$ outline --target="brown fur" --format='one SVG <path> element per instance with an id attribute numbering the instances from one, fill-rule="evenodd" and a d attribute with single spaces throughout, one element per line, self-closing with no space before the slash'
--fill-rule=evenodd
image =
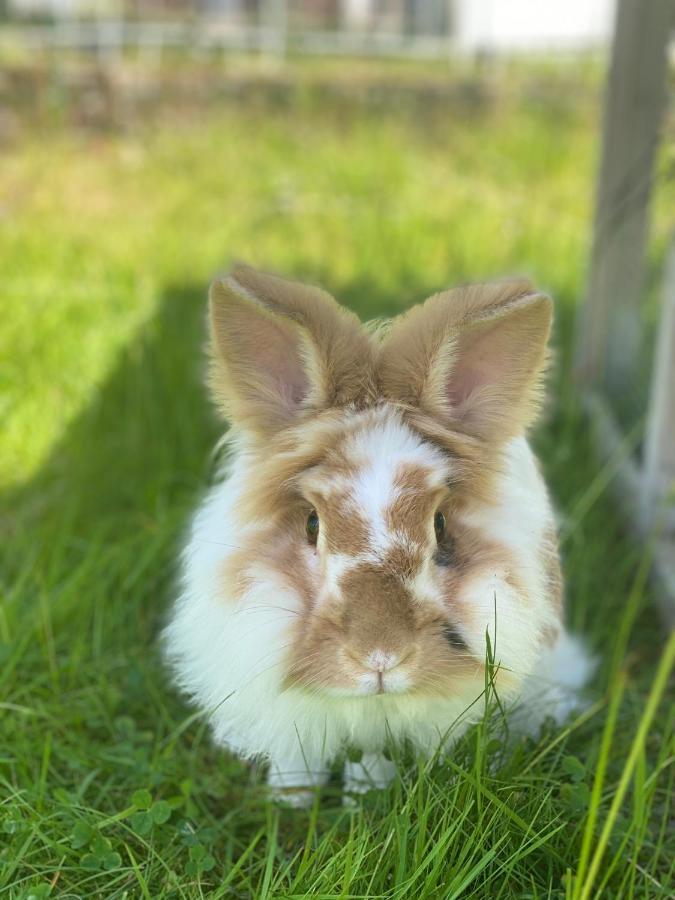
<path id="1" fill-rule="evenodd" d="M 332 503 L 327 516 L 322 516 L 320 527 L 325 531 L 326 547 L 329 552 L 341 553 L 354 557 L 367 551 L 371 534 L 369 523 L 351 503 Z"/>
<path id="2" fill-rule="evenodd" d="M 394 483 L 398 490 L 398 496 L 385 512 L 385 521 L 390 529 L 395 529 L 404 534 L 412 543 L 422 546 L 429 541 L 430 524 L 440 501 L 447 492 L 447 488 L 436 488 L 430 492 L 428 483 L 430 472 L 418 466 L 404 466 L 399 469 Z"/>
<path id="3" fill-rule="evenodd" d="M 554 608 L 559 614 L 562 613 L 563 603 L 563 580 L 557 544 L 557 535 L 554 528 L 551 528 L 545 536 L 545 540 L 543 549 L 544 563 L 550 595 L 551 602 Z"/>

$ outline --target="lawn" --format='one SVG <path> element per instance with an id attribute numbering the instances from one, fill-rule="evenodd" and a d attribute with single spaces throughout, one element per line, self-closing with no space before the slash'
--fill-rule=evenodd
<path id="1" fill-rule="evenodd" d="M 28 130 L 2 153 L 0 165 L 1 359 L 0 530 L 0 895 L 11 897 L 451 898 L 668 897 L 673 891 L 673 716 L 665 686 L 669 657 L 646 577 L 649 557 L 626 534 L 609 496 L 613 468 L 599 466 L 569 372 L 575 305 L 583 289 L 591 217 L 600 95 L 591 75 L 586 86 L 547 70 L 494 100 L 471 106 L 455 98 L 429 107 L 322 102 L 308 93 L 283 106 L 226 102 L 193 115 L 162 116 L 130 131 Z M 365 318 L 397 312 L 444 285 L 526 271 L 557 299 L 556 365 L 550 381 L 551 403 L 535 437 L 560 513 L 570 626 L 586 635 L 600 661 L 586 711 L 561 731 L 547 727 L 539 740 L 507 744 L 500 719 L 489 718 L 462 741 L 447 764 L 432 766 L 403 755 L 401 779 L 386 793 L 367 797 L 355 813 L 343 810 L 334 788 L 309 812 L 280 810 L 267 803 L 260 774 L 212 747 L 205 723 L 171 690 L 161 663 L 157 639 L 175 586 L 177 549 L 191 509 L 213 473 L 212 449 L 221 430 L 202 390 L 205 292 L 209 279 L 236 258 L 323 284 Z M 675 191 L 663 180 L 656 195 L 654 261 L 661 256 Z"/>

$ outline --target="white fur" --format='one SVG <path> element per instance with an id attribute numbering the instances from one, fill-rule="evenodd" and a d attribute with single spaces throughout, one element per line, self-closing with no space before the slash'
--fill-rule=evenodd
<path id="1" fill-rule="evenodd" d="M 448 474 L 448 466 L 442 454 L 424 442 L 408 428 L 404 428 L 395 417 L 387 416 L 373 427 L 357 431 L 346 445 L 345 451 L 349 459 L 359 466 L 356 482 L 352 487 L 354 496 L 354 507 L 368 522 L 372 533 L 371 542 L 371 552 L 378 558 L 385 554 L 401 536 L 391 532 L 385 521 L 385 511 L 396 500 L 398 493 L 395 482 L 399 467 L 408 464 L 429 468 L 429 481 L 435 472 L 440 483 Z"/>
<path id="2" fill-rule="evenodd" d="M 547 578 L 541 562 L 541 547 L 546 530 L 552 527 L 553 516 L 546 488 L 530 448 L 523 436 L 512 441 L 505 450 L 504 475 L 500 481 L 495 504 L 476 505 L 462 519 L 469 525 L 479 529 L 489 538 L 508 549 L 517 562 L 516 570 L 519 578 L 525 585 L 531 603 L 526 608 L 499 570 L 465 585 L 463 600 L 481 622 L 480 626 L 471 630 L 474 635 L 484 635 L 488 630 L 496 658 L 504 668 L 519 676 L 527 676 L 537 664 L 539 636 L 548 629 L 559 630 L 557 614 L 548 596 Z M 464 634 L 474 652 L 481 653 L 476 639 Z"/>
<path id="3" fill-rule="evenodd" d="M 251 570 L 252 585 L 238 602 L 222 594 L 222 569 L 227 558 L 237 547 L 243 526 L 233 510 L 243 484 L 256 475 L 247 451 L 235 445 L 228 478 L 210 491 L 193 522 L 183 561 L 182 590 L 165 633 L 166 651 L 179 685 L 208 714 L 216 740 L 245 758 L 260 757 L 271 761 L 271 784 L 277 788 L 320 783 L 331 760 L 348 744 L 378 754 L 389 738 L 410 740 L 418 749 L 431 753 L 444 741 L 458 736 L 481 712 L 481 703 L 470 708 L 480 689 L 466 687 L 457 696 L 437 698 L 391 693 L 366 696 L 332 696 L 282 687 L 290 627 L 301 610 L 300 600 L 273 571 L 258 565 Z M 574 703 L 576 692 L 589 675 L 589 662 L 580 644 L 562 632 L 555 650 L 538 657 L 536 634 L 557 621 L 547 600 L 545 582 L 537 552 L 552 515 L 542 479 L 524 438 L 509 446 L 507 473 L 500 484 L 498 505 L 478 510 L 470 520 L 516 553 L 533 599 L 530 608 L 523 612 L 498 571 L 465 589 L 481 625 L 474 633 L 490 630 L 498 661 L 518 677 L 529 730 L 548 713 L 561 721 Z M 393 418 L 378 432 L 355 438 L 353 450 L 363 456 L 366 463 L 359 485 L 359 499 L 373 516 L 391 496 L 391 469 L 402 457 L 438 466 L 439 454 Z M 426 572 L 418 588 L 427 597 L 433 593 L 433 576 Z M 335 560 L 336 575 L 346 562 Z M 484 646 L 472 648 L 482 657 Z"/>
<path id="4" fill-rule="evenodd" d="M 513 719 L 519 730 L 535 736 L 543 720 L 550 716 L 559 726 L 582 704 L 581 691 L 591 678 L 596 666 L 596 660 L 591 657 L 582 641 L 563 630 L 552 650 L 539 660 L 534 675 L 525 680 L 513 712 Z"/>

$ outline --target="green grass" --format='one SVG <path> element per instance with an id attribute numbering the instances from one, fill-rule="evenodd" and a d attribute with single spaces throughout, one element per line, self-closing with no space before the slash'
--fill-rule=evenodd
<path id="1" fill-rule="evenodd" d="M 0 895 L 11 897 L 197 897 L 494 898 L 667 897 L 673 886 L 673 717 L 664 692 L 674 644 L 666 652 L 646 578 L 646 552 L 629 540 L 607 495 L 608 472 L 598 466 L 568 370 L 575 301 L 583 289 L 595 161 L 597 93 L 529 91 L 475 109 L 449 103 L 371 112 L 359 105 L 318 103 L 310 97 L 282 109 L 227 107 L 124 135 L 96 135 L 63 130 L 25 135 L 0 165 L 2 287 L 0 484 L 3 494 L 0 540 Z M 323 283 L 365 317 L 396 312 L 443 285 L 516 271 L 531 274 L 558 299 L 557 366 L 551 381 L 552 404 L 535 439 L 561 513 L 570 624 L 587 636 L 600 661 L 588 711 L 564 728 L 507 749 L 501 722 L 490 718 L 463 740 L 447 763 L 434 766 L 403 756 L 401 778 L 388 792 L 366 798 L 358 813 L 344 812 L 333 789 L 309 812 L 278 810 L 267 803 L 259 774 L 211 746 L 206 725 L 172 692 L 160 662 L 156 639 L 174 589 L 176 551 L 190 511 L 211 474 L 210 451 L 220 431 L 201 390 L 204 296 L 209 278 L 236 258 Z M 662 248 L 672 185 L 657 190 L 655 260 Z"/>

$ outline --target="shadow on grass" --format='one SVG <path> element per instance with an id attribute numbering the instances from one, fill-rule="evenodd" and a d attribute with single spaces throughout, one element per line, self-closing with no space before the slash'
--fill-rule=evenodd
<path id="1" fill-rule="evenodd" d="M 194 487 L 203 473 L 205 451 L 216 432 L 216 423 L 201 389 L 201 346 L 203 334 L 204 292 L 202 286 L 180 285 L 167 290 L 156 315 L 146 324 L 136 340 L 123 350 L 105 382 L 95 392 L 88 407 L 71 424 L 40 471 L 31 481 L 3 497 L 3 506 L 16 510 L 19 522 L 39 527 L 48 521 L 58 528 L 65 514 L 69 528 L 84 536 L 105 518 L 134 513 L 148 516 L 181 492 Z"/>

